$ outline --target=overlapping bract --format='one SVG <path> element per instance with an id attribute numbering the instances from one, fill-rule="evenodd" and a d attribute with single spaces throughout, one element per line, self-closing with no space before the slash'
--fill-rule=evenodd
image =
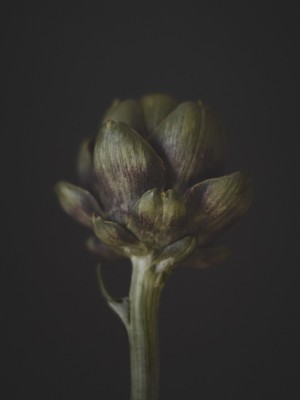
<path id="1" fill-rule="evenodd" d="M 221 177 L 224 159 L 224 144 L 223 133 L 219 123 L 213 112 L 201 102 L 186 102 L 179 104 L 170 96 L 159 94 L 152 94 L 137 100 L 115 101 L 104 117 L 97 137 L 84 142 L 79 153 L 78 166 L 79 175 L 84 189 L 66 182 L 57 183 L 56 189 L 60 203 L 66 212 L 83 224 L 90 227 L 98 239 L 94 238 L 89 239 L 88 245 L 90 249 L 106 257 L 141 255 L 151 252 L 158 258 L 170 253 L 180 261 L 193 252 L 198 258 L 197 265 L 206 266 L 221 260 L 228 252 L 211 246 L 218 235 L 242 215 L 250 205 L 251 191 L 251 180 L 239 171 Z"/>

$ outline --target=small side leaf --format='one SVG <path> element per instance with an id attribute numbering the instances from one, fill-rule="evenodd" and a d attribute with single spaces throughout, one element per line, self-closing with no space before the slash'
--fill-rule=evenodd
<path id="1" fill-rule="evenodd" d="M 129 319 L 129 301 L 127 297 L 121 298 L 122 299 L 113 298 L 108 292 L 105 285 L 103 278 L 100 263 L 97 267 L 97 273 L 100 289 L 103 296 L 106 299 L 107 303 L 110 307 L 119 317 L 126 327 L 128 327 Z"/>

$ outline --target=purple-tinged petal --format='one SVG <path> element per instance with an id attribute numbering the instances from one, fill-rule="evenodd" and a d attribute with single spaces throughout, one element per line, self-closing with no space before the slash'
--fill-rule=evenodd
<path id="1" fill-rule="evenodd" d="M 158 153 L 162 156 L 170 170 L 171 178 L 170 185 L 182 192 L 190 184 L 196 181 L 196 178 L 210 175 L 214 170 L 218 170 L 223 163 L 224 155 L 224 145 L 223 134 L 218 122 L 213 113 L 201 102 L 196 103 L 192 102 L 183 102 L 163 120 L 155 129 L 151 137 L 154 147 L 158 149 Z"/>
<path id="2" fill-rule="evenodd" d="M 248 208 L 250 204 L 252 196 L 252 180 L 246 175 L 240 172 L 236 172 L 231 174 L 217 178 L 208 179 L 195 185 L 186 191 L 184 198 L 187 208 L 189 211 L 190 229 L 193 231 L 197 230 L 201 235 L 198 241 L 202 245 L 206 243 L 218 233 L 222 231 L 238 219 Z"/>
<path id="3" fill-rule="evenodd" d="M 81 188 L 70 183 L 61 181 L 55 186 L 55 190 L 59 200 L 60 204 L 65 211 L 71 216 L 79 222 L 91 228 L 91 219 L 93 215 L 102 215 L 102 211 L 99 205 L 95 199 L 88 191 Z"/>
<path id="4" fill-rule="evenodd" d="M 149 144 L 136 132 L 127 125 L 121 122 L 107 121 L 101 128 L 96 140 L 94 155 L 94 165 L 98 182 L 102 191 L 100 199 L 106 210 L 110 210 L 118 214 L 126 213 L 129 209 L 145 191 L 154 187 L 161 187 L 163 181 L 164 169 L 164 164 Z"/>

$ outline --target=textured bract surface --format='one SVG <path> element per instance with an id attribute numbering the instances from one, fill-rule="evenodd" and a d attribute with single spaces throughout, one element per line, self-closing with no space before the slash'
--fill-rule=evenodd
<path id="1" fill-rule="evenodd" d="M 82 188 L 66 182 L 59 182 L 56 187 L 59 200 L 64 210 L 79 222 L 91 228 L 95 236 L 89 239 L 88 244 L 89 249 L 105 257 L 123 256 L 128 257 L 150 254 L 157 260 L 172 256 L 179 263 L 187 256 L 196 266 L 205 267 L 221 261 L 229 252 L 221 247 L 213 247 L 214 242 L 220 233 L 238 219 L 249 208 L 251 197 L 251 179 L 240 171 L 223 175 L 223 169 L 225 157 L 223 131 L 214 113 L 202 102 L 193 102 L 189 101 L 178 104 L 172 97 L 162 94 L 150 94 L 138 100 L 115 101 L 103 117 L 100 129 L 96 137 L 88 139 L 82 144 L 78 159 L 78 170 Z"/>

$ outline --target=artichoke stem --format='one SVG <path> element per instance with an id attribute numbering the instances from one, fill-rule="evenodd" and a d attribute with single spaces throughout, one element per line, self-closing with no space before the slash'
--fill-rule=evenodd
<path id="1" fill-rule="evenodd" d="M 129 339 L 130 353 L 131 377 L 131 400 L 157 400 L 159 387 L 159 357 L 158 334 L 158 309 L 161 290 L 163 286 L 162 274 L 156 272 L 154 267 L 151 263 L 151 256 L 145 257 L 132 257 L 132 276 L 129 297 L 129 322 L 127 326 L 127 330 Z"/>

